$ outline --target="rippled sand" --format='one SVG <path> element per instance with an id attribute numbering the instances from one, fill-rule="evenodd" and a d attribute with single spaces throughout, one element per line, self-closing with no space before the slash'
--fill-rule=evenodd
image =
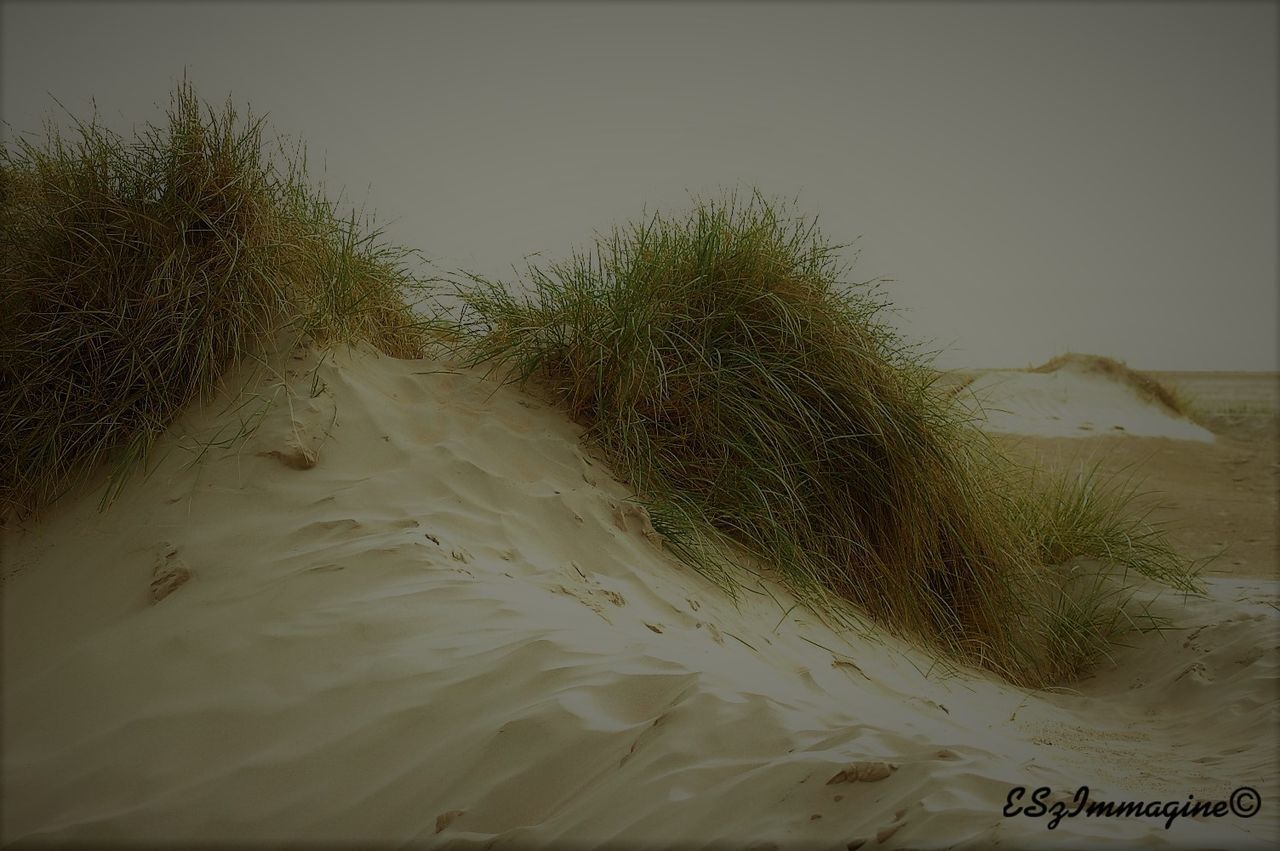
<path id="1" fill-rule="evenodd" d="M 1152 607 L 1172 620 L 1167 632 L 1136 637 L 1093 677 L 1060 694 L 1013 689 L 982 673 L 948 671 L 918 650 L 871 630 L 835 633 L 768 579 L 735 604 L 669 555 L 624 486 L 577 444 L 578 427 L 531 397 L 431 361 L 398 361 L 359 351 L 316 364 L 310 355 L 258 387 L 277 402 L 245 445 L 196 457 L 193 439 L 165 438 L 157 470 L 101 515 L 92 496 L 71 499 L 3 537 L 3 840 L 411 840 L 450 847 L 564 847 L 565 842 L 652 847 L 894 847 L 1265 846 L 1280 827 L 1276 755 L 1277 587 L 1268 577 L 1214 576 L 1207 599 L 1157 598 Z M 1095 800 L 1225 799 L 1240 784 L 1258 788 L 1264 807 L 1253 819 L 1110 819 L 1003 817 L 1010 788 L 1047 786 L 1060 800 L 1087 783 Z M 225 413 L 225 399 L 193 414 L 173 433 L 226 438 L 255 406 Z"/>

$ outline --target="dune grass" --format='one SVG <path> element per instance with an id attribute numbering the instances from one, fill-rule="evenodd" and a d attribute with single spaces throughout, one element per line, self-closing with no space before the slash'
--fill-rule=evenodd
<path id="1" fill-rule="evenodd" d="M 112 464 L 107 500 L 144 458 L 151 443 L 189 402 L 207 392 L 241 358 L 260 355 L 285 335 L 322 344 L 367 341 L 392 356 L 421 354 L 424 332 L 409 303 L 421 283 L 406 269 L 410 251 L 388 246 L 357 212 L 345 217 L 307 179 L 305 150 L 266 137 L 263 119 L 239 115 L 230 101 L 219 110 L 204 104 L 186 81 L 174 90 L 163 126 L 147 124 L 130 140 L 99 125 L 96 115 L 64 133 L 50 121 L 43 139 L 16 138 L 0 152 L 0 512 L 28 511 L 48 503 L 103 460 Z"/>
<path id="2" fill-rule="evenodd" d="M 655 526 L 678 556 L 733 591 L 739 580 L 726 552 L 736 548 L 774 567 L 806 603 L 830 613 L 851 601 L 885 627 L 926 641 L 952 659 L 989 668 L 1020 684 L 1043 685 L 1072 677 L 1095 660 L 1115 633 L 1132 626 L 1123 586 L 1067 563 L 1076 556 L 1096 557 L 1193 591 L 1192 569 L 1127 504 L 1129 495 L 1089 477 L 1043 484 L 1006 459 L 953 401 L 924 357 L 882 321 L 885 302 L 874 285 L 843 285 L 847 271 L 815 225 L 756 194 L 746 201 L 699 202 L 685 219 L 658 215 L 616 230 L 563 262 L 530 266 L 518 281 L 506 283 L 467 274 L 457 285 L 463 308 L 456 349 L 472 364 L 486 364 L 512 382 L 535 378 L 546 385 L 648 505 Z"/>

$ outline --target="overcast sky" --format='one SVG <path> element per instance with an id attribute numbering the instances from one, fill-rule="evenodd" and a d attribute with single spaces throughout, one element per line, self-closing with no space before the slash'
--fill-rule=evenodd
<path id="1" fill-rule="evenodd" d="M 155 117 L 184 68 L 206 100 L 248 102 L 282 132 L 302 137 L 327 164 L 328 182 L 375 209 L 391 235 L 443 265 L 500 275 L 535 251 L 553 259 L 648 208 L 676 211 L 722 187 L 757 187 L 769 196 L 798 197 L 801 211 L 818 215 L 828 237 L 860 247 L 853 278 L 886 277 L 906 335 L 943 347 L 943 366 L 1024 366 L 1070 349 L 1110 355 L 1148 369 L 1277 369 L 1277 6 L 1273 3 L 751 3 L 232 3 L 6 2 L 0 9 L 3 119 L 16 131 L 36 130 L 57 99 L 75 113 L 87 114 L 90 96 L 117 130 Z"/>

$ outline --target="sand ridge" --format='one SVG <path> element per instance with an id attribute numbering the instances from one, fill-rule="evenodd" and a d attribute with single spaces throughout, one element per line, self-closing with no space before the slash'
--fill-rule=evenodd
<path id="1" fill-rule="evenodd" d="M 1070 360 L 1050 371 L 990 370 L 979 374 L 958 392 L 958 398 L 973 407 L 987 429 L 994 432 L 1025 434 L 1043 437 L 1089 437 L 1103 435 L 1123 435 L 1139 437 L 1161 437 L 1180 440 L 1210 442 L 1215 439 L 1212 432 L 1153 399 L 1145 398 L 1135 386 L 1108 374 L 1089 369 L 1086 364 Z"/>
<path id="2" fill-rule="evenodd" d="M 1276 757 L 1256 737 L 1277 722 L 1276 583 L 1259 579 L 1218 579 L 1207 599 L 1158 598 L 1153 605 L 1174 622 L 1166 634 L 1142 636 L 1072 694 L 1028 693 L 976 672 L 947 673 L 914 647 L 878 633 L 833 632 L 768 579 L 738 605 L 666 553 L 625 488 L 577 444 L 580 429 L 535 399 L 434 361 L 397 361 L 364 350 L 290 362 L 259 389 L 264 398 L 284 394 L 244 446 L 191 463 L 190 442 L 167 436 L 154 475 L 131 485 L 106 515 L 90 497 L 55 505 L 40 522 L 4 532 L 3 839 L 397 840 L 443 847 L 559 847 L 566 842 L 657 846 L 754 841 L 816 848 L 1018 846 L 1184 847 L 1262 845 L 1278 830 Z M 1044 785 L 1067 797 L 1082 783 L 1115 800 L 1224 796 L 1248 778 L 1265 803 L 1254 819 L 1183 820 L 1168 831 L 1155 819 L 1067 819 L 1049 832 L 1043 819 L 1001 816 L 1010 787 Z M 191 414 L 174 432 L 214 435 L 227 421 L 217 402 Z M 156 568 L 190 574 L 156 600 Z"/>

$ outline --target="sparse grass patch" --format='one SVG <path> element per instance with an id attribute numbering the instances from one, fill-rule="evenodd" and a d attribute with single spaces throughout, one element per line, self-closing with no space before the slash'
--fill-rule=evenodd
<path id="1" fill-rule="evenodd" d="M 244 355 L 262 353 L 284 334 L 320 344 L 366 341 L 392 356 L 419 356 L 423 345 L 423 323 L 411 310 L 410 299 L 422 286 L 405 264 L 411 252 L 387 244 L 356 212 L 345 218 L 308 180 L 302 148 L 267 151 L 262 119 L 239 115 L 229 102 L 220 110 L 202 104 L 191 85 L 183 81 L 172 97 L 164 126 L 147 125 L 129 140 L 92 120 L 76 122 L 68 135 L 49 122 L 43 141 L 17 137 L 0 154 L 0 512 L 30 510 L 51 501 L 104 459 L 114 467 L 106 500 L 145 456 L 151 443 L 189 402 L 205 393 Z"/>
<path id="2" fill-rule="evenodd" d="M 1181 587 L 1192 587 L 1191 572 L 1160 536 L 1127 519 L 1124 495 L 1085 482 L 1038 490 L 1028 475 L 1003 457 L 936 382 L 938 373 L 879 318 L 885 305 L 874 285 L 844 286 L 845 269 L 814 224 L 755 195 L 748 202 L 699 203 L 688 218 L 655 217 L 616 230 L 562 262 L 530 267 L 516 287 L 470 275 L 457 286 L 465 308 L 458 327 L 458 350 L 473 364 L 487 363 L 513 382 L 536 377 L 547 385 L 649 506 L 655 526 L 678 555 L 732 592 L 739 581 L 727 552 L 736 547 L 777 568 L 804 601 L 829 613 L 852 601 L 886 627 L 924 640 L 954 659 L 992 669 L 1021 684 L 1062 682 L 1086 667 L 1127 620 L 1123 591 L 1059 565 L 1076 556 L 1101 557 Z"/>
<path id="3" fill-rule="evenodd" d="M 1182 592 L 1193 593 L 1198 589 L 1185 561 L 1172 550 L 1159 526 L 1149 521 L 1150 508 L 1139 510 L 1139 484 L 1132 478 L 1104 478 L 1096 464 L 1074 475 L 1062 474 L 1031 479 L 1023 505 L 1027 512 L 1022 522 L 1026 528 L 1035 530 L 1038 559 L 1043 564 L 1056 565 L 1080 557 L 1099 560 L 1127 571 L 1132 570 Z"/>

